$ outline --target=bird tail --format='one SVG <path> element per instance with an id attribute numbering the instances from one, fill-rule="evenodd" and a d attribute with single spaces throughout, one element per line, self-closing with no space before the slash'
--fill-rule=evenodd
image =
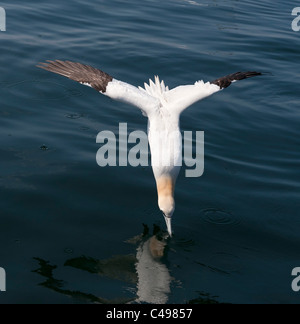
<path id="1" fill-rule="evenodd" d="M 150 95 L 162 101 L 163 100 L 165 100 L 164 95 L 165 92 L 169 91 L 169 88 L 166 86 L 165 85 L 164 81 L 160 81 L 159 77 L 157 76 L 154 77 L 155 82 L 153 82 L 150 78 L 149 80 L 149 84 L 145 83 L 144 84 L 144 88 L 139 87 L 140 89 L 145 91 Z"/>

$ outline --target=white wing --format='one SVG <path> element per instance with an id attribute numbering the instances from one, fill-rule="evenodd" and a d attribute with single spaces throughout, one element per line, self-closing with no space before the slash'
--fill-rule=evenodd
<path id="1" fill-rule="evenodd" d="M 232 74 L 226 76 L 218 79 L 211 82 L 204 83 L 203 81 L 199 81 L 192 85 L 180 86 L 165 93 L 165 95 L 168 103 L 172 105 L 172 109 L 176 109 L 180 113 L 194 103 L 230 86 L 233 82 L 253 77 L 262 75 L 262 73 L 250 71 L 251 72 L 239 72 Z"/>
<path id="2" fill-rule="evenodd" d="M 168 104 L 172 106 L 172 110 L 176 110 L 179 114 L 187 108 L 196 102 L 205 98 L 221 90 L 219 86 L 209 83 L 210 82 L 204 83 L 203 81 L 199 81 L 192 85 L 179 86 L 165 93 L 166 100 Z"/>
<path id="3" fill-rule="evenodd" d="M 106 73 L 100 70 L 84 64 L 67 61 L 55 60 L 57 61 L 47 61 L 47 63 L 41 63 L 37 66 L 48 71 L 62 75 L 82 84 L 93 88 L 103 94 L 108 96 L 113 99 L 125 102 L 133 105 L 141 109 L 147 116 L 159 106 L 159 100 L 131 85 L 127 83 L 119 81 L 115 79 Z"/>
<path id="4" fill-rule="evenodd" d="M 152 96 L 141 90 L 136 87 L 124 82 L 114 79 L 108 83 L 105 94 L 111 98 L 116 100 L 125 102 L 130 104 L 139 108 L 148 116 L 160 106 L 160 101 Z"/>

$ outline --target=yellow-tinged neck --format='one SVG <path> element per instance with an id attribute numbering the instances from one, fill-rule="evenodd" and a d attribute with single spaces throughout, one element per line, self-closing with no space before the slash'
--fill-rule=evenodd
<path id="1" fill-rule="evenodd" d="M 175 185 L 175 179 L 174 181 L 171 177 L 167 177 L 167 176 L 165 177 L 161 177 L 156 180 L 157 186 L 158 197 L 160 198 L 167 197 L 174 197 Z"/>
<path id="2" fill-rule="evenodd" d="M 167 226 L 168 231 L 170 236 L 172 236 L 171 219 L 172 216 L 175 210 L 175 203 L 174 196 L 175 184 L 176 180 L 168 176 L 164 176 L 157 179 L 156 180 L 157 184 L 158 198 L 158 204 L 160 209 L 163 213 Z"/>

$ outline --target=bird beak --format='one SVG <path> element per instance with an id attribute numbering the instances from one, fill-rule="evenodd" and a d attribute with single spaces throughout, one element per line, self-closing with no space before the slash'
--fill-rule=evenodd
<path id="1" fill-rule="evenodd" d="M 169 217 L 164 216 L 165 218 L 166 223 L 168 232 L 170 237 L 172 237 L 172 231 L 171 222 L 171 218 Z"/>

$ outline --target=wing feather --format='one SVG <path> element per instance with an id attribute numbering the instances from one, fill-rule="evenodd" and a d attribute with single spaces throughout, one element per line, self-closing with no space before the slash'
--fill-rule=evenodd
<path id="1" fill-rule="evenodd" d="M 69 61 L 55 60 L 57 61 L 48 61 L 45 63 L 39 63 L 36 67 L 61 75 L 78 82 L 84 85 L 89 86 L 113 99 L 125 102 L 133 105 L 141 109 L 145 114 L 149 114 L 159 105 L 159 101 L 145 92 L 127 83 L 115 79 L 108 74 L 98 69 L 88 65 Z"/>
<path id="2" fill-rule="evenodd" d="M 258 72 L 251 71 L 249 72 L 239 72 L 232 74 L 226 76 L 213 81 L 210 83 L 217 85 L 222 89 L 229 87 L 233 82 L 249 78 L 262 75 L 262 73 Z"/>
<path id="3" fill-rule="evenodd" d="M 92 87 L 96 90 L 105 94 L 108 83 L 114 79 L 110 75 L 100 70 L 84 64 L 66 61 L 55 60 L 57 61 L 47 61 L 47 63 L 39 63 L 38 67 L 57 74 L 61 75 L 78 82 L 82 84 L 88 85 Z"/>
<path id="4" fill-rule="evenodd" d="M 190 106 L 196 102 L 205 98 L 221 90 L 230 86 L 233 82 L 253 77 L 262 75 L 262 73 L 256 72 L 237 72 L 215 80 L 211 82 L 204 83 L 203 81 L 199 81 L 192 85 L 180 86 L 166 93 L 168 104 L 175 106 L 174 108 L 180 113 Z"/>

